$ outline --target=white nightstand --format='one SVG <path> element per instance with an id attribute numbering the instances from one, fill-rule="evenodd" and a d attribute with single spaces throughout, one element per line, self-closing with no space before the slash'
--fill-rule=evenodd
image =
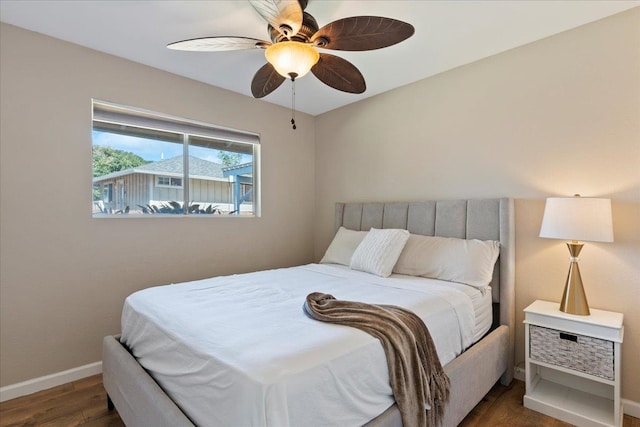
<path id="1" fill-rule="evenodd" d="M 523 406 L 578 426 L 622 426 L 621 387 L 621 344 L 623 340 L 623 314 L 592 309 L 589 316 L 572 315 L 559 311 L 559 303 L 536 301 L 525 309 L 526 392 Z"/>

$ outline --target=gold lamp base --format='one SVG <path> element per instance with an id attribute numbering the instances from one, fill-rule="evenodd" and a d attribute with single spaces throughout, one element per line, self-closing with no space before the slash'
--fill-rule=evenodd
<path id="1" fill-rule="evenodd" d="M 571 255 L 570 262 L 570 266 L 560 306 L 560 311 L 570 314 L 581 315 L 590 315 L 589 307 L 582 281 L 578 263 L 578 256 L 584 245 L 575 241 L 567 243 L 568 248 Z"/>

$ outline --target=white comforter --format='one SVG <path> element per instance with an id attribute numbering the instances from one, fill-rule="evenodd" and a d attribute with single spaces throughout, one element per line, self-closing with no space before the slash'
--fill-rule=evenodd
<path id="1" fill-rule="evenodd" d="M 214 278 L 175 285 L 160 286 L 136 292 L 126 299 L 122 317 L 122 340 L 167 393 L 198 426 L 327 426 L 339 420 L 341 425 L 361 425 L 380 414 L 394 402 L 390 386 L 385 355 L 378 340 L 357 329 L 318 322 L 307 317 L 302 308 L 306 295 L 314 291 L 329 293 L 339 299 L 404 306 L 418 314 L 429 328 L 444 366 L 472 343 L 474 332 L 474 313 L 469 297 L 463 292 L 440 281 L 406 276 L 394 276 L 386 279 L 336 266 L 312 264 L 305 266 Z"/>

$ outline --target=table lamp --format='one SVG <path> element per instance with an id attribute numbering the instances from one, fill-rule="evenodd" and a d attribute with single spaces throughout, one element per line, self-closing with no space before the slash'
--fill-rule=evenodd
<path id="1" fill-rule="evenodd" d="M 571 240 L 567 244 L 570 254 L 570 266 L 560 306 L 560 311 L 578 315 L 589 315 L 590 311 L 583 285 L 578 263 L 578 256 L 584 244 L 579 241 L 604 242 L 613 242 L 613 231 L 610 199 L 582 197 L 577 193 L 574 197 L 557 197 L 547 198 L 539 237 Z"/>

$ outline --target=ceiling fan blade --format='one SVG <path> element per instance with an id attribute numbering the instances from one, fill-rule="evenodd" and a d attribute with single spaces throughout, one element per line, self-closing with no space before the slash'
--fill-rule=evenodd
<path id="1" fill-rule="evenodd" d="M 227 51 L 249 49 L 259 48 L 264 49 L 272 44 L 266 41 L 245 37 L 220 36 L 197 38 L 175 42 L 167 45 L 167 48 L 175 50 L 192 51 Z"/>
<path id="2" fill-rule="evenodd" d="M 328 49 L 351 51 L 362 51 L 378 49 L 390 46 L 405 40 L 414 34 L 414 27 L 406 22 L 384 17 L 368 16 L 357 16 L 337 20 L 328 24 L 321 28 L 312 36 L 311 41 L 316 46 Z"/>
<path id="3" fill-rule="evenodd" d="M 251 89 L 252 93 L 255 98 L 261 98 L 269 94 L 279 87 L 284 82 L 285 78 L 278 73 L 270 63 L 267 63 L 257 71 L 252 80 Z"/>
<path id="4" fill-rule="evenodd" d="M 321 81 L 332 88 L 345 92 L 358 94 L 363 93 L 366 89 L 366 84 L 364 78 L 358 69 L 352 64 L 343 58 L 333 55 L 321 53 L 319 61 L 311 68 L 311 72 Z"/>
<path id="5" fill-rule="evenodd" d="M 248 0 L 254 8 L 272 27 L 276 29 L 282 34 L 288 38 L 298 33 L 302 25 L 303 19 L 303 13 L 302 8 L 297 0 Z"/>

